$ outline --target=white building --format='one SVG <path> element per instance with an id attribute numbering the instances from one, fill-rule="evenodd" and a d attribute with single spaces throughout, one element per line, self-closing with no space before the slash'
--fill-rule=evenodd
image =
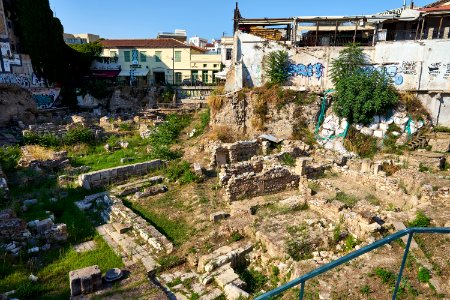
<path id="1" fill-rule="evenodd" d="M 205 48 L 208 43 L 208 40 L 197 36 L 195 36 L 190 38 L 189 39 L 189 44 L 191 44 L 201 48 Z"/>

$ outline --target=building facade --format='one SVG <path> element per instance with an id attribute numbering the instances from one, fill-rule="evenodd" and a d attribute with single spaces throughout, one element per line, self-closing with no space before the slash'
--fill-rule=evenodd
<path id="1" fill-rule="evenodd" d="M 82 44 L 91 43 L 96 41 L 100 39 L 100 37 L 99 35 L 89 34 L 90 33 L 82 34 L 76 34 L 64 33 L 64 41 L 68 44 Z"/>
<path id="2" fill-rule="evenodd" d="M 116 59 L 121 71 L 118 76 L 118 82 L 129 83 L 140 86 L 158 84 L 162 85 L 167 84 L 180 85 L 187 80 L 195 80 L 207 83 L 214 83 L 214 74 L 221 70 L 220 56 L 205 54 L 206 50 L 195 46 L 185 44 L 177 40 L 170 38 L 162 38 L 158 39 L 110 40 L 100 41 L 104 48 L 102 56 Z"/>

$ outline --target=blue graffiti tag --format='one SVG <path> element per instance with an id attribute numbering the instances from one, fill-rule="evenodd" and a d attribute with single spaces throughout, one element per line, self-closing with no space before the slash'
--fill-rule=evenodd
<path id="1" fill-rule="evenodd" d="M 303 64 L 293 64 L 289 65 L 288 72 L 290 77 L 300 76 L 309 78 L 313 77 L 313 76 L 319 80 L 323 77 L 323 69 L 325 68 L 322 63 L 317 62 L 319 63 L 305 65 Z"/>
<path id="2" fill-rule="evenodd" d="M 402 85 L 404 81 L 403 73 L 402 69 L 395 65 L 381 66 L 375 66 L 369 65 L 363 67 L 363 71 L 369 74 L 376 71 L 386 75 L 388 77 L 393 81 L 395 85 Z"/>

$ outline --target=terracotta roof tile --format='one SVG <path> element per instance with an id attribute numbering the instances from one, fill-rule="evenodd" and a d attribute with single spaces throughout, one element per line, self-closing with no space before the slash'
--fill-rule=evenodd
<path id="1" fill-rule="evenodd" d="M 172 38 L 161 38 L 157 39 L 114 39 L 102 40 L 101 43 L 105 48 L 126 48 L 126 47 L 130 48 L 134 47 L 145 48 L 189 48 L 189 46 L 179 41 Z"/>

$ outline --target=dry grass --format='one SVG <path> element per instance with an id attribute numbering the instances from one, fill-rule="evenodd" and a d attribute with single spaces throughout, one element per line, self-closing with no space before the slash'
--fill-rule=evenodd
<path id="1" fill-rule="evenodd" d="M 214 126 L 213 126 L 208 136 L 210 139 L 214 140 L 218 140 L 224 143 L 230 143 L 240 139 L 241 135 L 234 133 L 230 126 L 224 125 L 216 125 Z"/>
<path id="2" fill-rule="evenodd" d="M 399 95 L 400 103 L 404 105 L 406 109 L 406 110 L 415 120 L 426 119 L 430 119 L 430 116 L 428 112 L 414 93 L 408 92 L 400 92 Z"/>
<path id="3" fill-rule="evenodd" d="M 222 95 L 224 95 L 224 87 L 222 86 L 218 86 L 211 94 L 208 98 L 207 101 L 213 115 L 215 115 L 222 107 L 225 101 L 226 97 Z"/>
<path id="4" fill-rule="evenodd" d="M 26 150 L 34 159 L 39 160 L 49 160 L 53 159 L 54 153 L 55 152 L 50 149 L 46 148 L 36 145 L 29 145 L 25 146 Z"/>

